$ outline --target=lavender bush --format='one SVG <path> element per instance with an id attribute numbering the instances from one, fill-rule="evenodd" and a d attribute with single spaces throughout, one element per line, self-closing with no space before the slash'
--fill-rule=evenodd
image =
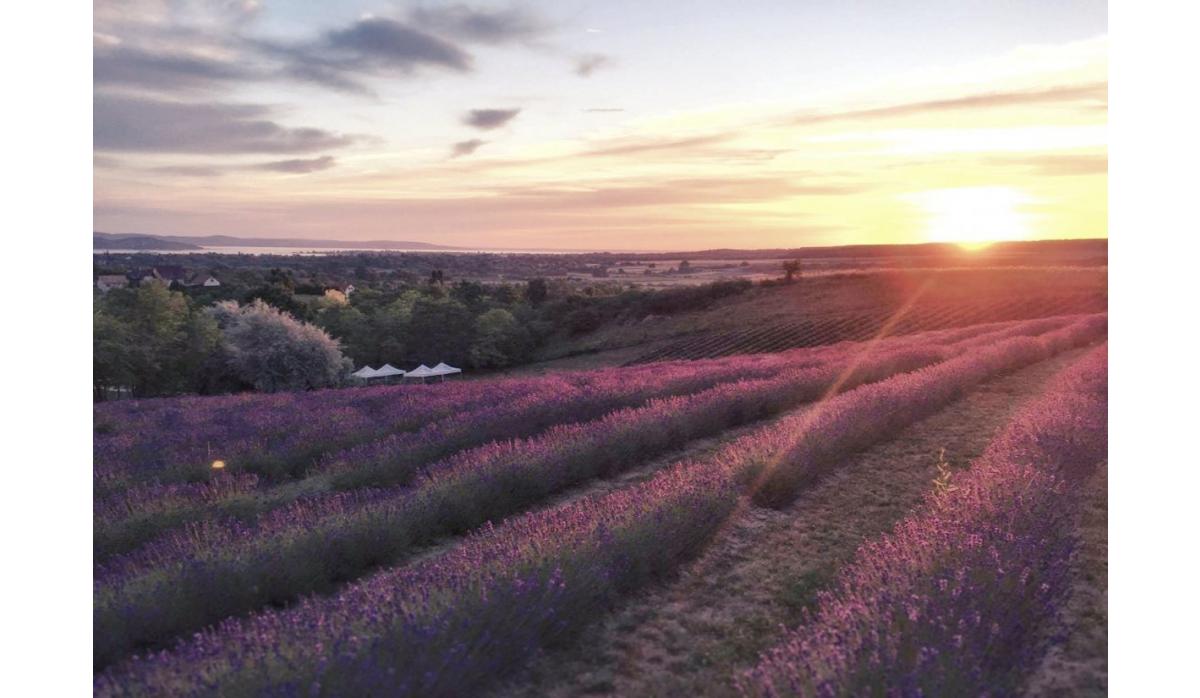
<path id="1" fill-rule="evenodd" d="M 1107 350 L 1101 346 L 1061 375 L 1040 398 L 1025 407 L 951 491 L 932 498 L 925 510 L 900 523 L 893 533 L 864 546 L 832 591 L 822 594 L 818 612 L 762 658 L 757 667 L 738 678 L 742 692 L 754 696 L 957 695 L 1005 695 L 1015 693 L 1043 653 L 1042 630 L 1053 620 L 1064 598 L 1073 532 L 1074 482 L 1089 475 L 1105 456 L 1107 440 Z"/>

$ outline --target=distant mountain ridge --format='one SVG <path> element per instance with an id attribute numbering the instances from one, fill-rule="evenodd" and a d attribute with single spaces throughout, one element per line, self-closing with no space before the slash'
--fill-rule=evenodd
<path id="1" fill-rule="evenodd" d="M 94 249 L 110 248 L 156 250 L 197 250 L 207 247 L 276 247 L 407 250 L 458 250 L 462 248 L 422 242 L 386 240 L 354 241 L 298 238 L 246 238 L 224 235 L 192 236 L 177 236 L 134 234 L 114 234 L 94 231 Z"/>
<path id="2" fill-rule="evenodd" d="M 203 249 L 198 245 L 192 244 L 184 241 L 170 240 L 154 236 L 137 234 L 113 235 L 94 231 L 93 238 L 93 249 L 160 250 L 178 250 L 182 251 Z"/>

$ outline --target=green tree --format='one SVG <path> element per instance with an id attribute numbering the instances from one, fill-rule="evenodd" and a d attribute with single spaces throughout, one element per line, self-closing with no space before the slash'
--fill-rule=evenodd
<path id="1" fill-rule="evenodd" d="M 526 297 L 530 304 L 537 306 L 541 305 L 548 297 L 548 285 L 546 279 L 542 278 L 529 279 L 526 293 Z"/>
<path id="2" fill-rule="evenodd" d="M 422 298 L 413 307 L 406 334 L 407 342 L 406 352 L 410 362 L 433 363 L 444 361 L 452 363 L 461 363 L 467 360 L 473 337 L 474 317 L 462 303 L 448 299 L 432 299 Z"/>
<path id="3" fill-rule="evenodd" d="M 463 280 L 454 284 L 450 293 L 450 297 L 461 302 L 474 312 L 480 308 L 485 294 L 485 290 L 482 284 L 472 281 Z"/>
<path id="4" fill-rule="evenodd" d="M 185 330 L 189 312 L 187 300 L 181 293 L 170 291 L 164 284 L 148 283 L 138 288 L 134 294 L 125 320 L 132 329 L 130 340 L 132 345 L 130 354 L 133 361 L 134 391 L 138 396 L 170 394 L 182 390 L 186 381 L 178 372 L 177 360 L 186 338 Z"/>
<path id="5" fill-rule="evenodd" d="M 499 368 L 509 366 L 524 359 L 529 350 L 530 340 L 528 332 L 509 311 L 497 308 L 488 311 L 476 318 L 474 332 L 475 337 L 469 352 L 469 364 L 477 368 Z"/>
<path id="6" fill-rule="evenodd" d="M 135 384 L 134 367 L 134 360 L 131 354 L 132 344 L 130 340 L 133 331 L 126 323 L 107 313 L 100 307 L 93 310 L 93 380 L 96 396 L 102 400 L 108 389 L 130 387 Z"/>
<path id="7" fill-rule="evenodd" d="M 377 364 L 388 363 L 405 363 L 408 359 L 407 351 L 409 347 L 407 339 L 413 308 L 419 301 L 427 297 L 421 291 L 410 290 L 403 293 L 395 300 L 375 310 L 370 316 L 368 339 L 366 343 L 369 348 L 369 359 L 363 359 L 367 363 Z"/>
<path id="8" fill-rule="evenodd" d="M 237 378 L 230 372 L 222 333 L 215 319 L 205 312 L 193 312 L 185 327 L 182 347 L 177 358 L 177 367 L 185 390 L 205 394 L 209 394 L 232 391 L 238 388 Z"/>
<path id="9" fill-rule="evenodd" d="M 340 303 L 325 304 L 316 314 L 315 323 L 339 341 L 345 353 L 351 357 L 358 364 L 370 363 L 375 361 L 370 322 L 367 315 L 355 307 Z"/>

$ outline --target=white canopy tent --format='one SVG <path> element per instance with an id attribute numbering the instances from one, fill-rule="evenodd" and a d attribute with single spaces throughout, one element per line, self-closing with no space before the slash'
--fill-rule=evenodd
<path id="1" fill-rule="evenodd" d="M 462 369 L 451 366 L 443 362 L 441 362 L 431 369 L 433 375 L 445 376 L 462 372 Z"/>
<path id="2" fill-rule="evenodd" d="M 369 366 L 364 366 L 350 375 L 353 377 L 364 379 L 369 379 L 379 375 L 377 370 Z"/>
<path id="3" fill-rule="evenodd" d="M 407 372 L 396 368 L 390 364 L 386 364 L 375 371 L 374 377 L 384 378 L 389 377 L 405 376 Z"/>
<path id="4" fill-rule="evenodd" d="M 441 374 L 434 373 L 432 369 L 422 363 L 419 367 L 405 373 L 405 378 L 419 378 L 423 379 L 432 376 L 439 375 Z"/>

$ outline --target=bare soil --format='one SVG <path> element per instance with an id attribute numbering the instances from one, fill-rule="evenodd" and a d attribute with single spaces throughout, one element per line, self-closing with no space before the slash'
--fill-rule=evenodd
<path id="1" fill-rule="evenodd" d="M 1031 679 L 1027 692 L 1030 697 L 1107 696 L 1108 557 L 1107 467 L 1105 463 L 1088 484 L 1078 530 L 1080 543 L 1072 562 L 1074 579 L 1064 614 L 1057 634 L 1066 639 L 1063 643 L 1051 648 L 1041 666 Z"/>
<path id="2" fill-rule="evenodd" d="M 628 696 L 734 695 L 731 676 L 755 663 L 758 654 L 776 641 L 785 627 L 797 624 L 803 612 L 864 540 L 889 530 L 931 491 L 940 448 L 953 466 L 964 467 L 979 454 L 1022 402 L 1037 395 L 1048 379 L 1083 353 L 1078 349 L 983 385 L 969 396 L 906 430 L 897 438 L 850 458 L 837 470 L 781 511 L 747 506 L 714 539 L 705 553 L 682 571 L 676 580 L 631 598 L 603 620 L 592 626 L 569 648 L 542 655 L 494 691 L 496 695 L 508 697 L 602 694 Z"/>

